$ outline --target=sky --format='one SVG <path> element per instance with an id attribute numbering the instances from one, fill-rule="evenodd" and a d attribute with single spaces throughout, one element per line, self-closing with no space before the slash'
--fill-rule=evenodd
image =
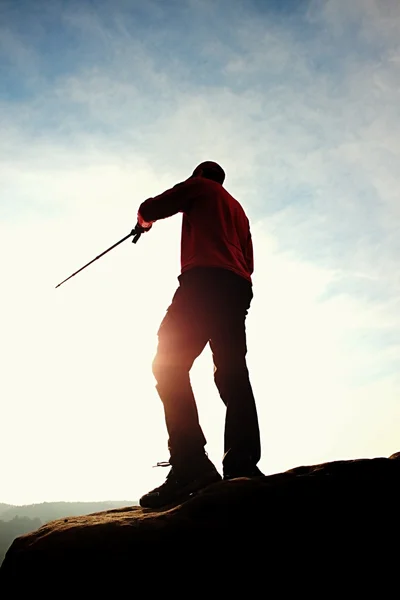
<path id="1" fill-rule="evenodd" d="M 165 479 L 166 471 L 152 466 L 168 458 L 166 430 L 151 368 L 157 342 L 157 330 L 178 284 L 181 215 L 159 222 L 135 245 L 125 242 L 59 288 L 55 285 L 132 231 L 140 202 L 187 178 L 200 161 L 215 160 L 225 168 L 225 188 L 242 203 L 250 219 L 255 254 L 254 297 L 247 321 L 248 365 L 259 414 L 262 443 L 261 469 L 267 474 L 321 462 L 391 455 L 400 450 L 400 135 L 400 3 L 396 0 L 215 0 L 79 0 L 0 0 L 0 355 L 0 502 L 19 504 L 55 501 L 122 499 L 134 500 Z M 224 407 L 214 386 L 211 352 L 207 347 L 192 369 L 191 377 L 210 457 L 220 470 L 223 447 Z"/>

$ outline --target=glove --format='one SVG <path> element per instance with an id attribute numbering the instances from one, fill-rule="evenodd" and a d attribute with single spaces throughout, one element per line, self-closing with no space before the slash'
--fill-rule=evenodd
<path id="1" fill-rule="evenodd" d="M 151 229 L 152 225 L 153 224 L 149 224 L 149 226 L 145 227 L 139 223 L 139 219 L 135 227 L 132 231 L 131 234 L 134 236 L 132 242 L 136 244 L 142 234 L 147 232 Z"/>
<path id="2" fill-rule="evenodd" d="M 135 228 L 136 229 L 138 233 L 144 233 L 150 230 L 152 226 L 152 222 L 146 222 L 141 215 L 139 211 L 137 214 L 137 224 Z"/>
<path id="3" fill-rule="evenodd" d="M 137 223 L 133 231 L 137 234 L 140 234 L 148 232 L 152 228 L 152 224 L 151 223 L 148 227 L 144 227 L 137 222 Z"/>

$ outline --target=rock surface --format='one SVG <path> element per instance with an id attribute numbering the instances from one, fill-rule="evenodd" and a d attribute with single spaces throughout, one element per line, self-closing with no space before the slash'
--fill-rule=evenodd
<path id="1" fill-rule="evenodd" d="M 158 511 L 144 510 L 136 506 L 54 521 L 16 539 L 8 551 L 0 571 L 0 598 L 13 597 L 28 586 L 30 592 L 43 592 L 43 582 L 50 580 L 70 586 L 100 584 L 109 586 L 116 582 L 120 585 L 146 585 L 148 591 L 169 587 L 165 575 L 181 582 L 195 574 L 200 585 L 213 569 L 220 581 L 230 582 L 231 590 L 237 577 L 251 581 L 274 577 L 284 568 L 287 574 L 297 567 L 312 571 L 323 564 L 331 570 L 337 563 L 352 565 L 352 570 L 365 559 L 376 562 L 398 545 L 400 537 L 399 497 L 400 487 L 400 452 L 386 458 L 349 460 L 295 468 L 286 472 L 257 479 L 239 479 L 215 484 L 181 505 Z"/>

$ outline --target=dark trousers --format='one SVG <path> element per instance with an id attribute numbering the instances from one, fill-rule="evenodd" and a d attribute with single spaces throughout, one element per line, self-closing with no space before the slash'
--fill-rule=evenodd
<path id="1" fill-rule="evenodd" d="M 153 364 L 153 372 L 157 382 L 157 390 L 163 403 L 169 439 L 170 461 L 173 466 L 188 466 L 199 454 L 204 455 L 205 438 L 199 423 L 197 408 L 190 382 L 189 373 L 195 359 L 200 355 L 207 343 L 211 344 L 214 366 L 214 380 L 226 408 L 224 443 L 224 472 L 242 464 L 256 465 L 260 458 L 260 439 L 257 413 L 246 362 L 247 347 L 246 342 L 245 319 L 253 296 L 251 284 L 243 278 L 228 270 L 197 268 L 186 272 L 179 277 L 180 284 L 176 292 L 158 331 L 158 348 Z"/>

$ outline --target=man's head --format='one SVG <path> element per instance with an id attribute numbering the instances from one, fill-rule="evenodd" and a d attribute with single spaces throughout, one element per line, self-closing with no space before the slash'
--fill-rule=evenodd
<path id="1" fill-rule="evenodd" d="M 193 172 L 192 177 L 201 177 L 213 180 L 221 184 L 224 182 L 225 177 L 225 173 L 220 165 L 212 161 L 205 161 L 197 166 Z"/>

